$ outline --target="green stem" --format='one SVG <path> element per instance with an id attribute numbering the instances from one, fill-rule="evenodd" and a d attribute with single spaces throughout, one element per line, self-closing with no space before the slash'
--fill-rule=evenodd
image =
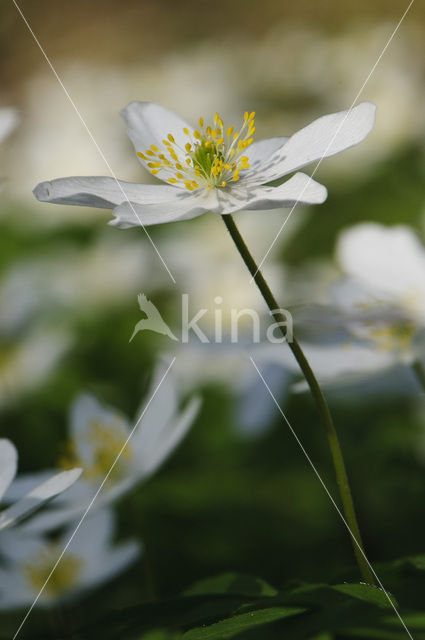
<path id="1" fill-rule="evenodd" d="M 422 362 L 418 359 L 413 362 L 412 367 L 420 384 L 424 391 L 425 391 L 425 368 Z"/>
<path id="2" fill-rule="evenodd" d="M 366 560 L 347 475 L 342 453 L 336 431 L 328 405 L 317 380 L 297 340 L 293 337 L 292 342 L 287 342 L 309 386 L 325 428 L 333 462 L 336 478 L 342 502 L 346 522 L 350 530 L 355 555 L 363 580 L 370 584 L 374 584 L 373 574 Z M 286 319 L 280 311 L 279 306 L 240 233 L 231 215 L 221 216 L 227 229 L 266 303 L 272 316 L 279 325 L 282 335 L 286 338 L 284 329 Z"/>

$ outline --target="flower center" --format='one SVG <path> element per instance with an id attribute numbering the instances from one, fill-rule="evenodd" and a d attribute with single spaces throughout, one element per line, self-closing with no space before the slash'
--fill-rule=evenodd
<path id="1" fill-rule="evenodd" d="M 168 181 L 172 184 L 182 183 L 190 191 L 200 188 L 226 187 L 229 182 L 237 182 L 240 177 L 240 172 L 249 168 L 248 156 L 243 155 L 245 149 L 252 144 L 255 130 L 255 112 L 245 112 L 242 126 L 238 132 L 231 126 L 224 128 L 223 122 L 217 112 L 214 117 L 213 126 L 204 126 L 204 118 L 199 118 L 199 130 L 195 130 L 192 134 L 186 126 L 183 131 L 188 141 L 182 146 L 176 143 L 174 136 L 170 132 L 163 141 L 164 148 L 160 149 L 153 145 L 143 153 L 137 152 L 138 156 L 147 162 L 151 174 L 155 175 L 161 171 L 170 175 Z"/>
<path id="2" fill-rule="evenodd" d="M 415 334 L 415 327 L 414 322 L 406 321 L 404 322 L 396 323 L 390 326 L 384 327 L 372 328 L 369 334 L 371 339 L 379 350 L 386 351 L 406 351 L 411 346 L 412 340 Z"/>
<path id="3" fill-rule="evenodd" d="M 122 479 L 126 472 L 128 463 L 132 460 L 133 454 L 130 443 L 122 450 L 128 436 L 125 426 L 118 418 L 112 423 L 104 423 L 100 420 L 95 419 L 90 422 L 89 427 L 85 435 L 83 446 L 90 450 L 89 457 L 89 463 L 79 455 L 74 443 L 68 443 L 66 454 L 60 461 L 60 467 L 65 468 L 72 468 L 79 465 L 84 468 L 83 476 L 87 481 L 92 482 L 106 475 L 113 468 L 108 480 L 113 482 Z M 120 453 L 119 460 L 115 462 Z"/>
<path id="4" fill-rule="evenodd" d="M 78 583 L 83 567 L 83 561 L 81 557 L 68 553 L 64 556 L 52 574 L 52 568 L 55 564 L 60 553 L 60 549 L 58 545 L 51 543 L 43 552 L 29 558 L 25 562 L 22 568 L 24 576 L 32 589 L 37 593 L 44 585 L 46 594 L 51 597 L 62 595 L 74 587 Z"/>

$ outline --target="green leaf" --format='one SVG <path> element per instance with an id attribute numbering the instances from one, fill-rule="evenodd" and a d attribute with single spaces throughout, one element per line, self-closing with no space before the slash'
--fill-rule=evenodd
<path id="1" fill-rule="evenodd" d="M 354 584 L 341 584 L 332 586 L 332 589 L 372 604 L 387 608 L 392 608 L 392 604 L 397 607 L 397 603 L 394 597 L 386 592 L 372 585 L 357 583 Z"/>
<path id="2" fill-rule="evenodd" d="M 222 640 L 233 637 L 242 632 L 257 626 L 273 622 L 303 613 L 306 609 L 286 607 L 271 607 L 273 608 L 262 609 L 244 613 L 208 626 L 190 630 L 183 636 L 183 640 Z"/>
<path id="3" fill-rule="evenodd" d="M 184 595 L 190 596 L 212 594 L 228 594 L 252 597 L 271 597 L 277 595 L 278 591 L 262 579 L 249 576 L 241 575 L 230 572 L 213 577 L 201 580 L 197 582 L 184 592 Z"/>
<path id="4" fill-rule="evenodd" d="M 140 637 L 140 640 L 178 640 L 182 638 L 181 634 L 174 633 L 164 630 L 156 629 L 158 630 L 152 630 Z"/>

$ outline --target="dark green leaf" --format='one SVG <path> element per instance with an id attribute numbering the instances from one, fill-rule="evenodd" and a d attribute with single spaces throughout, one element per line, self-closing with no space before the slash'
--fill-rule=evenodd
<path id="1" fill-rule="evenodd" d="M 262 579 L 254 577 L 241 575 L 233 573 L 226 573 L 214 577 L 205 579 L 198 582 L 185 591 L 185 595 L 223 594 L 229 594 L 252 597 L 264 597 L 277 595 L 278 591 Z"/>
<path id="2" fill-rule="evenodd" d="M 388 608 L 388 607 L 392 608 L 392 604 L 397 607 L 397 603 L 393 596 L 374 586 L 365 584 L 355 583 L 357 584 L 346 584 L 334 585 L 332 588 L 337 591 L 354 597 L 369 603 Z"/>
<path id="3" fill-rule="evenodd" d="M 233 637 L 242 632 L 251 628 L 293 616 L 304 612 L 305 609 L 285 607 L 272 607 L 274 608 L 263 609 L 237 615 L 209 626 L 190 630 L 183 636 L 184 640 L 222 640 Z"/>

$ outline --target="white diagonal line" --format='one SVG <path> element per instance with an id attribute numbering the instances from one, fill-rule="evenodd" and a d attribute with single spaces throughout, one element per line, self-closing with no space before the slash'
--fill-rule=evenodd
<path id="1" fill-rule="evenodd" d="M 411 0 L 387 42 L 381 52 L 355 97 L 346 115 L 342 121 L 318 162 L 300 194 L 288 214 L 258 266 L 257 270 L 250 280 L 250 285 L 254 280 L 255 276 L 261 268 L 291 216 L 295 208 L 298 204 L 320 166 L 327 153 L 354 107 L 355 103 L 356 103 L 377 67 L 379 63 L 389 46 L 414 2 L 414 0 Z"/>
<path id="2" fill-rule="evenodd" d="M 80 112 L 63 83 L 52 63 L 35 34 L 17 3 L 16 0 L 12 1 L 42 54 L 65 94 L 101 157 L 122 193 L 124 198 L 128 203 L 152 246 L 162 263 L 174 284 L 177 284 L 174 278 L 153 240 L 145 227 L 142 223 L 133 205 L 130 201 L 116 175 L 98 144 Z"/>
<path id="3" fill-rule="evenodd" d="M 407 627 L 371 564 L 365 554 L 362 547 L 353 533 L 344 516 L 327 487 L 319 472 L 295 431 L 279 404 L 251 355 L 250 359 L 260 378 L 264 384 L 267 390 L 278 410 L 284 419 L 292 434 L 307 460 L 334 507 L 348 531 L 350 535 L 370 569 L 380 587 L 385 595 L 403 627 L 411 640 L 414 639 Z"/>
<path id="4" fill-rule="evenodd" d="M 55 563 L 44 583 L 11 640 L 15 640 L 22 629 L 27 620 L 55 571 L 84 521 L 90 510 L 120 458 L 143 418 L 146 412 L 174 363 L 177 357 L 174 357 L 155 389 L 153 393 L 117 455 L 99 487 L 87 507 L 66 544 Z"/>

